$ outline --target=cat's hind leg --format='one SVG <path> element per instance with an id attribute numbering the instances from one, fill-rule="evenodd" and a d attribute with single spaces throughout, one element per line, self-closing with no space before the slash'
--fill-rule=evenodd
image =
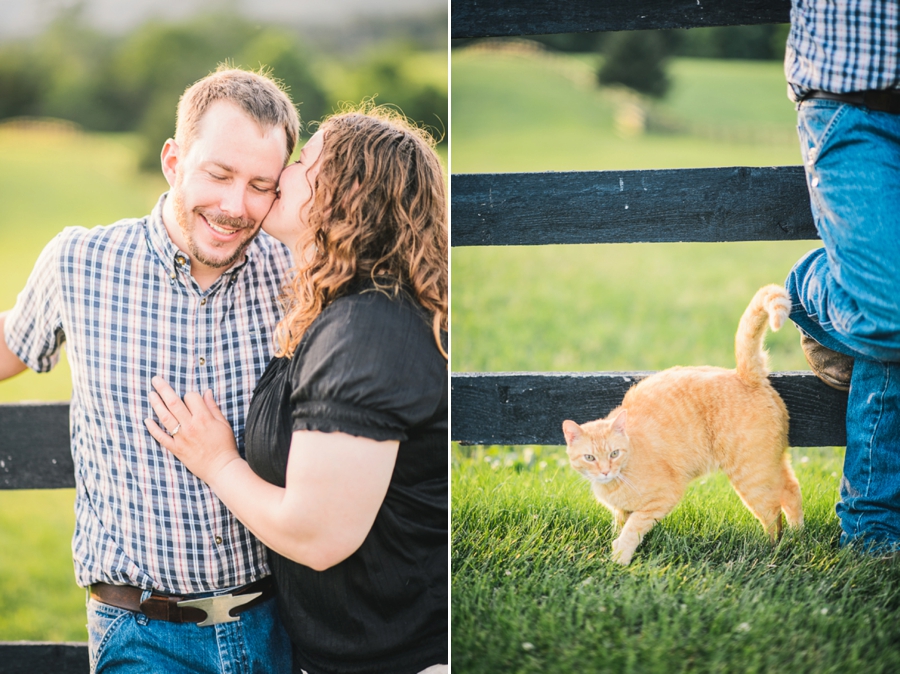
<path id="1" fill-rule="evenodd" d="M 780 463 L 775 465 L 768 461 L 765 465 L 743 463 L 726 472 L 733 487 L 745 505 L 761 523 L 772 544 L 780 540 L 782 533 L 782 509 L 783 475 Z"/>
<path id="2" fill-rule="evenodd" d="M 782 463 L 782 469 L 783 483 L 781 495 L 781 506 L 785 514 L 788 524 L 793 527 L 799 528 L 803 526 L 803 518 L 802 499 L 800 486 L 795 474 L 791 466 L 789 456 L 785 453 Z"/>

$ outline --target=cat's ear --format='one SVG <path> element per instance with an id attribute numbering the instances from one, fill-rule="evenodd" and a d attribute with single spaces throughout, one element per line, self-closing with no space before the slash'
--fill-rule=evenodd
<path id="1" fill-rule="evenodd" d="M 578 424 L 571 420 L 564 420 L 562 427 L 567 443 L 570 444 L 577 440 L 582 434 L 582 429 Z"/>
<path id="2" fill-rule="evenodd" d="M 625 435 L 627 416 L 627 410 L 622 409 L 612 422 L 612 431 L 616 433 L 621 435 Z"/>

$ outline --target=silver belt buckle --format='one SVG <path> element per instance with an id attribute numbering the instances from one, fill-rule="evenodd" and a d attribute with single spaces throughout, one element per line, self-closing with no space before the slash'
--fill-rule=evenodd
<path id="1" fill-rule="evenodd" d="M 207 615 L 205 620 L 196 624 L 200 627 L 224 623 L 235 622 L 239 620 L 239 616 L 230 616 L 230 610 L 246 604 L 261 596 L 263 592 L 256 592 L 236 596 L 229 594 L 179 601 L 176 605 L 182 608 L 191 607 L 204 611 Z"/>

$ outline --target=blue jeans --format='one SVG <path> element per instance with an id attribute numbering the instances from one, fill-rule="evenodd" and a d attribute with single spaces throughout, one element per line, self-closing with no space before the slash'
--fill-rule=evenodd
<path id="1" fill-rule="evenodd" d="M 825 248 L 808 253 L 791 270 L 786 285 L 793 302 L 791 317 L 801 330 L 826 347 L 855 358 L 847 409 L 847 445 L 837 513 L 842 527 L 841 545 L 873 546 L 880 550 L 900 547 L 900 115 L 875 112 L 834 101 L 816 100 L 802 102 L 798 109 L 798 127 L 813 215 Z"/>
<path id="2" fill-rule="evenodd" d="M 88 599 L 87 609 L 91 674 L 111 673 L 132 674 L 152 672 L 171 674 L 273 674 L 291 673 L 291 645 L 279 618 L 276 599 L 272 599 L 241 613 L 239 621 L 202 627 L 189 623 L 175 623 L 149 619 L 143 615 Z"/>

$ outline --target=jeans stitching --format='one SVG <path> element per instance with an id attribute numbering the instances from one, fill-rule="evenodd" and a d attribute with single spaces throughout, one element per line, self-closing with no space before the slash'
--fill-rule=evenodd
<path id="1" fill-rule="evenodd" d="M 126 619 L 135 615 L 134 613 L 125 609 L 121 609 L 123 612 L 112 620 L 107 627 L 104 632 L 91 659 L 91 673 L 95 672 L 97 666 L 105 649 L 115 632 Z M 92 609 L 94 613 L 98 613 L 98 609 Z"/>
<path id="2" fill-rule="evenodd" d="M 875 440 L 882 417 L 884 413 L 884 400 L 890 381 L 890 368 L 881 366 L 882 372 L 884 373 L 882 386 L 879 392 L 878 401 L 879 399 L 879 407 L 875 417 L 873 427 L 868 439 L 869 461 L 870 470 L 868 471 L 867 480 L 866 496 L 868 497 L 871 486 L 872 476 L 871 465 L 872 467 L 872 457 Z"/>
<path id="3" fill-rule="evenodd" d="M 815 145 L 816 149 L 814 163 L 815 165 L 821 156 L 822 150 L 827 143 L 833 133 L 834 129 L 837 124 L 845 115 L 850 108 L 849 104 L 840 103 L 836 106 L 812 106 L 816 107 L 835 110 L 818 139 Z M 814 136 L 810 132 L 809 137 L 815 140 Z M 807 124 L 802 124 L 800 128 L 806 128 Z"/>
<path id="4" fill-rule="evenodd" d="M 818 163 L 829 140 L 834 131 L 836 126 L 849 110 L 849 104 L 838 104 L 837 106 L 825 105 L 813 105 L 814 108 L 834 109 L 834 113 L 829 119 L 822 132 L 818 137 L 809 130 L 809 122 L 805 119 L 798 127 L 801 143 L 801 153 L 806 147 L 806 156 L 804 156 L 804 165 L 809 196 L 818 214 L 818 218 L 824 218 L 824 206 L 819 197 L 818 192 L 812 184 L 812 170 Z M 814 154 L 812 166 L 808 163 L 810 153 Z M 816 222 L 817 231 L 819 229 L 818 222 Z M 804 134 L 807 138 L 804 144 Z"/>

